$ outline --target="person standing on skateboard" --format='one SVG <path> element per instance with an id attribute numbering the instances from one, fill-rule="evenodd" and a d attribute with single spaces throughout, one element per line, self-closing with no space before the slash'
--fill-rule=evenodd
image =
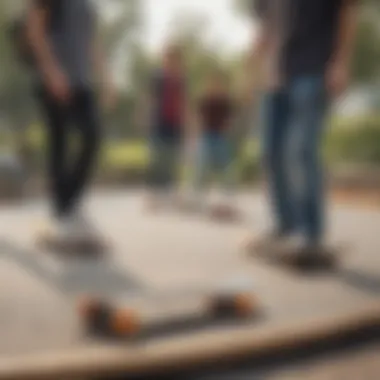
<path id="1" fill-rule="evenodd" d="M 205 182 L 211 174 L 218 174 L 227 198 L 231 196 L 233 184 L 232 161 L 231 125 L 234 117 L 234 102 L 227 88 L 226 79 L 222 74 L 216 73 L 209 78 L 205 91 L 198 103 L 198 118 L 200 126 L 199 151 L 198 151 L 194 185 L 196 192 L 204 190 Z M 218 208 L 224 209 L 231 208 L 227 203 L 221 203 Z"/>
<path id="2" fill-rule="evenodd" d="M 264 78 L 263 121 L 264 132 L 262 145 L 271 201 L 276 223 L 273 230 L 254 243 L 261 247 L 288 247 L 292 250 L 304 252 L 319 252 L 324 240 L 325 219 L 324 214 L 323 172 L 320 155 L 329 104 L 347 88 L 349 77 L 349 68 L 355 34 L 357 4 L 356 0 L 255 0 L 255 10 L 261 22 L 259 35 L 254 54 L 255 63 L 261 63 L 259 78 Z"/>
<path id="3" fill-rule="evenodd" d="M 82 237 L 89 232 L 88 224 L 81 214 L 81 201 L 95 163 L 99 149 L 101 124 L 95 92 L 95 74 L 101 85 L 105 102 L 111 105 L 111 88 L 100 47 L 97 38 L 95 11 L 90 0 L 31 0 L 26 19 L 25 31 L 33 62 L 33 69 L 36 78 L 38 93 L 38 99 L 41 104 L 46 126 L 48 154 L 49 175 L 53 208 L 54 235 L 64 238 Z M 76 133 L 75 149 L 73 149 L 71 131 Z"/>
<path id="4" fill-rule="evenodd" d="M 162 67 L 155 71 L 150 84 L 149 98 L 152 114 L 152 119 L 150 123 L 149 137 L 150 149 L 150 162 L 148 172 L 148 183 L 150 192 L 149 207 L 154 208 L 160 204 L 163 196 L 167 196 L 169 192 L 173 191 L 178 179 L 178 171 L 182 156 L 182 143 L 184 139 L 184 130 L 186 121 L 187 95 L 185 72 L 181 48 L 176 45 L 170 45 L 165 51 Z"/>

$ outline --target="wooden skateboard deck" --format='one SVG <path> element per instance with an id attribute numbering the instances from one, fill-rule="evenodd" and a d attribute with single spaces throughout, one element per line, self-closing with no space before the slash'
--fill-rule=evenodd
<path id="1" fill-rule="evenodd" d="M 258 314 L 259 308 L 258 296 L 247 280 L 243 283 L 236 280 L 208 290 L 192 288 L 182 289 L 180 288 L 157 292 L 151 291 L 136 297 L 129 298 L 122 300 L 107 300 L 96 297 L 87 296 L 80 299 L 78 306 L 79 314 L 87 331 L 109 337 L 124 338 L 137 336 L 146 331 L 157 329 L 166 325 L 170 326 L 181 325 L 181 322 L 188 322 L 193 325 L 197 322 L 205 322 L 209 320 L 219 320 L 224 319 L 245 320 Z"/>
<path id="2" fill-rule="evenodd" d="M 298 272 L 329 271 L 335 271 L 339 265 L 341 254 L 344 249 L 344 246 L 324 246 L 314 252 L 310 251 L 307 252 L 301 249 L 294 251 L 278 248 L 267 248 L 261 247 L 249 253 L 268 262 L 274 263 L 286 268 L 294 270 Z"/>
<path id="3" fill-rule="evenodd" d="M 45 250 L 52 251 L 60 254 L 88 256 L 98 256 L 104 254 L 110 250 L 110 244 L 104 239 L 96 237 L 97 238 L 92 238 L 72 239 L 68 240 L 62 239 L 56 236 L 53 232 L 46 228 L 40 230 L 37 236 L 37 246 Z"/>
<path id="4" fill-rule="evenodd" d="M 178 205 L 177 209 L 182 212 L 189 214 L 201 214 L 207 217 L 220 222 L 237 222 L 242 220 L 242 215 L 238 208 L 229 205 L 223 204 L 217 204 L 197 205 L 191 202 L 182 202 Z"/>

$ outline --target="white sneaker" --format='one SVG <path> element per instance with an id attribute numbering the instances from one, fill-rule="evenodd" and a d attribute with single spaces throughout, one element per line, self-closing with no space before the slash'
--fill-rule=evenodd
<path id="1" fill-rule="evenodd" d="M 72 228 L 74 229 L 73 233 L 77 239 L 93 239 L 97 234 L 95 228 L 82 213 L 77 213 L 73 215 L 72 224 Z"/>
<path id="2" fill-rule="evenodd" d="M 308 247 L 308 242 L 305 236 L 304 236 L 300 234 L 294 234 L 289 236 L 288 236 L 284 239 L 282 239 L 281 244 L 282 245 L 278 248 L 282 251 L 290 253 L 299 252 L 303 250 L 307 247 Z"/>
<path id="3" fill-rule="evenodd" d="M 67 216 L 67 217 L 62 218 L 55 221 L 54 226 L 54 233 L 57 238 L 64 241 L 72 239 L 74 237 L 76 233 L 76 229 L 74 225 L 72 217 Z"/>
<path id="4" fill-rule="evenodd" d="M 288 235 L 281 233 L 274 229 L 263 234 L 258 237 L 255 235 L 249 235 L 244 245 L 246 250 L 250 251 L 269 252 L 276 251 L 283 246 L 283 242 L 288 239 Z"/>

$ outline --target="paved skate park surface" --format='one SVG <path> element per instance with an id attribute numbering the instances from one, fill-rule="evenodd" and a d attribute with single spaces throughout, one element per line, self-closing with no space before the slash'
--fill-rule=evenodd
<path id="1" fill-rule="evenodd" d="M 247 256 L 242 249 L 242 242 L 249 231 L 258 233 L 268 225 L 269 221 L 264 199 L 260 196 L 244 195 L 239 197 L 238 204 L 244 215 L 243 220 L 235 223 L 219 223 L 200 216 L 188 215 L 174 211 L 152 214 L 145 211 L 142 197 L 139 193 L 114 191 L 93 194 L 88 205 L 89 213 L 104 234 L 113 244 L 113 251 L 102 259 L 65 258 L 44 252 L 37 248 L 35 242 L 36 231 L 47 211 L 43 202 L 32 202 L 24 205 L 3 207 L 0 216 L 0 269 L 1 277 L 0 298 L 0 378 L 51 378 L 77 376 L 110 371 L 132 373 L 164 371 L 262 350 L 269 351 L 281 345 L 285 347 L 331 336 L 369 324 L 380 322 L 380 216 L 379 212 L 356 208 L 330 207 L 329 217 L 330 240 L 347 247 L 342 254 L 342 264 L 337 272 L 306 276 L 298 275 Z M 259 318 L 225 325 L 211 325 L 204 328 L 162 333 L 137 342 L 113 343 L 96 340 L 85 335 L 74 306 L 77 294 L 96 292 L 115 297 L 126 297 L 133 294 L 143 294 L 151 289 L 172 289 L 210 284 L 230 278 L 248 278 L 253 281 L 256 294 L 261 304 L 262 312 Z"/>

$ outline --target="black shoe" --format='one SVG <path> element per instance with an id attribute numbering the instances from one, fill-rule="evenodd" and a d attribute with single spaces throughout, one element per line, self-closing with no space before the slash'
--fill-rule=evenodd
<path id="1" fill-rule="evenodd" d="M 307 271 L 320 270 L 330 270 L 334 268 L 336 264 L 336 258 L 332 251 L 327 249 L 320 244 L 310 243 L 303 247 L 297 252 L 295 252 L 293 258 L 294 264 L 298 269 Z"/>

